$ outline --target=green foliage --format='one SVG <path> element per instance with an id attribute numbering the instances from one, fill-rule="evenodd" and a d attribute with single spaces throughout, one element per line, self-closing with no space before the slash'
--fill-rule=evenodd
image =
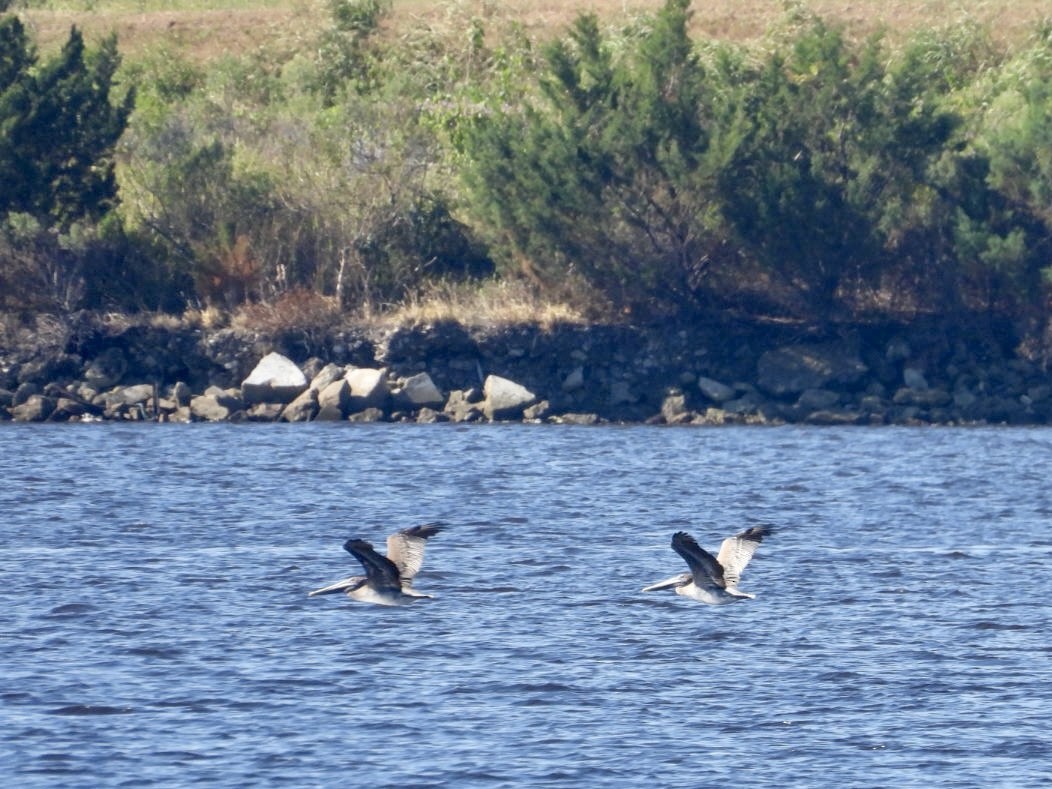
<path id="1" fill-rule="evenodd" d="M 346 91 L 365 92 L 376 87 L 376 49 L 371 46 L 371 39 L 377 31 L 382 20 L 390 12 L 391 0 L 327 0 L 333 24 L 321 35 L 318 52 L 319 71 L 317 76 L 316 87 L 328 105 L 335 104 Z"/>
<path id="2" fill-rule="evenodd" d="M 687 0 L 671 0 L 649 25 L 629 36 L 621 52 L 603 34 L 594 15 L 580 16 L 564 41 L 559 39 L 545 49 L 545 70 L 538 81 L 539 97 L 508 113 L 494 107 L 464 129 L 465 178 L 477 215 L 497 228 L 511 243 L 511 257 L 548 285 L 578 272 L 624 307 L 659 308 L 662 303 L 689 298 L 711 239 L 708 226 L 711 175 L 707 169 L 708 134 L 703 123 L 708 94 L 705 71 L 695 56 L 686 31 L 689 14 Z"/>
<path id="3" fill-rule="evenodd" d="M 37 68 L 30 68 L 31 52 L 16 27 L 5 20 L 0 36 L 5 36 L 13 47 L 0 65 L 8 82 L 0 97 L 0 174 L 6 186 L 0 197 L 0 212 L 19 211 L 33 214 L 46 224 L 64 228 L 81 219 L 97 220 L 115 204 L 117 187 L 114 175 L 113 151 L 130 114 L 134 97 L 130 91 L 118 104 L 111 101 L 110 93 L 119 58 L 114 37 L 107 38 L 96 51 L 86 52 L 81 34 L 75 28 L 59 54 Z"/>
<path id="4" fill-rule="evenodd" d="M 137 113 L 125 144 L 129 154 L 120 172 L 127 225 L 152 237 L 165 253 L 172 270 L 194 282 L 186 296 L 191 301 L 233 307 L 244 301 L 277 303 L 288 292 L 307 290 L 338 298 L 345 306 L 370 308 L 394 302 L 429 278 L 474 276 L 486 270 L 487 262 L 464 225 L 453 218 L 448 197 L 431 183 L 431 171 L 439 157 L 434 137 L 409 99 L 377 82 L 382 99 L 352 91 L 336 97 L 319 95 L 302 59 L 287 71 L 261 58 L 245 58 L 223 63 L 201 76 L 158 62 L 142 89 L 150 112 Z M 153 72 L 168 85 L 172 74 L 190 73 L 185 95 L 172 98 L 149 83 Z"/>
<path id="5" fill-rule="evenodd" d="M 759 45 L 691 41 L 689 0 L 673 0 L 621 30 L 604 29 L 595 15 L 582 15 L 564 34 L 539 47 L 524 28 L 450 8 L 444 33 L 434 19 L 396 40 L 382 31 L 390 0 L 330 0 L 330 20 L 312 52 L 255 51 L 199 66 L 162 48 L 120 68 L 121 82 L 137 86 L 137 106 L 110 98 L 120 62 L 112 39 L 89 52 L 75 29 L 61 53 L 42 63 L 17 17 L 0 19 L 0 302 L 176 309 L 185 303 L 256 304 L 263 313 L 294 302 L 376 311 L 439 282 L 487 276 L 495 259 L 506 279 L 524 274 L 559 297 L 576 288 L 633 315 L 695 314 L 698 309 L 757 308 L 820 321 L 874 311 L 939 313 L 954 320 L 983 309 L 1043 321 L 1052 271 L 1052 25 L 1019 52 L 1000 51 L 986 29 L 967 23 L 919 33 L 894 47 L 878 36 L 862 41 L 795 7 Z"/>
<path id="6" fill-rule="evenodd" d="M 936 34 L 926 31 L 894 51 L 878 35 L 858 44 L 820 19 L 794 9 L 764 47 L 696 46 L 686 37 L 687 1 L 670 0 L 655 17 L 620 41 L 602 33 L 594 16 L 581 16 L 568 34 L 545 50 L 544 69 L 518 105 L 492 102 L 487 111 L 465 119 L 461 133 L 464 181 L 477 223 L 491 229 L 496 254 L 550 284 L 580 273 L 618 305 L 662 311 L 735 300 L 734 292 L 764 287 L 778 308 L 825 320 L 877 302 L 951 314 L 985 305 L 1002 309 L 1038 304 L 1044 293 L 1035 276 L 1037 260 L 1048 262 L 1050 114 L 1048 59 L 1031 53 L 1025 84 L 1014 90 L 1010 123 L 1004 115 L 985 131 L 973 121 L 984 112 L 969 104 L 967 93 L 999 60 L 986 32 L 965 24 Z"/>

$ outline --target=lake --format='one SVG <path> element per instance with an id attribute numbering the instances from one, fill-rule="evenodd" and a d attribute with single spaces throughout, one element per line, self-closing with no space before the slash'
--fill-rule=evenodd
<path id="1" fill-rule="evenodd" d="M 0 633 L 0 775 L 18 787 L 247 787 L 597 787 L 1032 786 L 1052 784 L 1052 626 L 1051 429 L 1031 429 L 449 425 L 84 425 L 0 425 Z M 431 541 L 415 587 L 435 598 L 390 609 L 306 592 L 361 569 L 340 546 L 351 536 L 382 544 L 392 530 L 433 519 L 449 527 Z M 730 534 L 759 522 L 774 526 L 741 579 L 756 600 L 714 608 L 666 592 L 641 594 L 640 587 L 686 569 L 668 543 L 675 530 L 687 530 L 712 552 Z"/>

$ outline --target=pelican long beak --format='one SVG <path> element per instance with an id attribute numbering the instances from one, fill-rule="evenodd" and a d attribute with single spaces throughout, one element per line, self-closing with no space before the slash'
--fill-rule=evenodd
<path id="1" fill-rule="evenodd" d="M 360 576 L 353 576 L 341 580 L 322 588 L 309 592 L 309 596 L 315 596 L 340 592 L 344 592 L 362 583 L 364 579 Z"/>

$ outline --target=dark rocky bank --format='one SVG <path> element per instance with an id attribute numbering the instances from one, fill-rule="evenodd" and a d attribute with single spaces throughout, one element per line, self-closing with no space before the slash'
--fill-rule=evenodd
<path id="1" fill-rule="evenodd" d="M 1019 353 L 1019 341 L 1008 329 L 950 333 L 934 328 L 891 326 L 844 326 L 823 330 L 793 326 L 730 324 L 665 327 L 595 326 L 588 327 L 473 329 L 450 323 L 397 329 L 353 327 L 321 333 L 288 332 L 276 337 L 230 329 L 208 330 L 107 322 L 89 315 L 51 325 L 47 338 L 31 332 L 0 347 L 0 420 L 25 422 L 121 420 L 192 421 L 520 421 L 589 424 L 606 422 L 686 424 L 1052 424 L 1052 379 L 1043 363 Z"/>

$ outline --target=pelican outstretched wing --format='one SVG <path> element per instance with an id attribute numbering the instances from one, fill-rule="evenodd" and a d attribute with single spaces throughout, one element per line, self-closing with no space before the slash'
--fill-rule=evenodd
<path id="1" fill-rule="evenodd" d="M 733 589 L 737 587 L 742 573 L 765 536 L 772 534 L 772 528 L 765 526 L 759 526 L 750 528 L 724 540 L 717 557 L 717 562 L 722 566 L 723 578 L 727 588 Z"/>
<path id="2" fill-rule="evenodd" d="M 353 555 L 362 565 L 365 570 L 369 584 L 376 588 L 391 587 L 400 588 L 399 570 L 395 563 L 376 552 L 371 544 L 365 540 L 351 539 L 344 544 L 344 549 Z"/>
<path id="3" fill-rule="evenodd" d="M 403 590 L 411 587 L 414 576 L 418 573 L 422 566 L 427 540 L 441 531 L 445 526 L 439 522 L 433 522 L 399 530 L 387 538 L 387 557 L 397 568 Z"/>
<path id="4" fill-rule="evenodd" d="M 726 587 L 723 568 L 716 558 L 702 548 L 691 535 L 683 531 L 674 533 L 671 543 L 672 547 L 686 562 L 693 576 L 695 584 L 699 586 L 713 586 Z"/>

